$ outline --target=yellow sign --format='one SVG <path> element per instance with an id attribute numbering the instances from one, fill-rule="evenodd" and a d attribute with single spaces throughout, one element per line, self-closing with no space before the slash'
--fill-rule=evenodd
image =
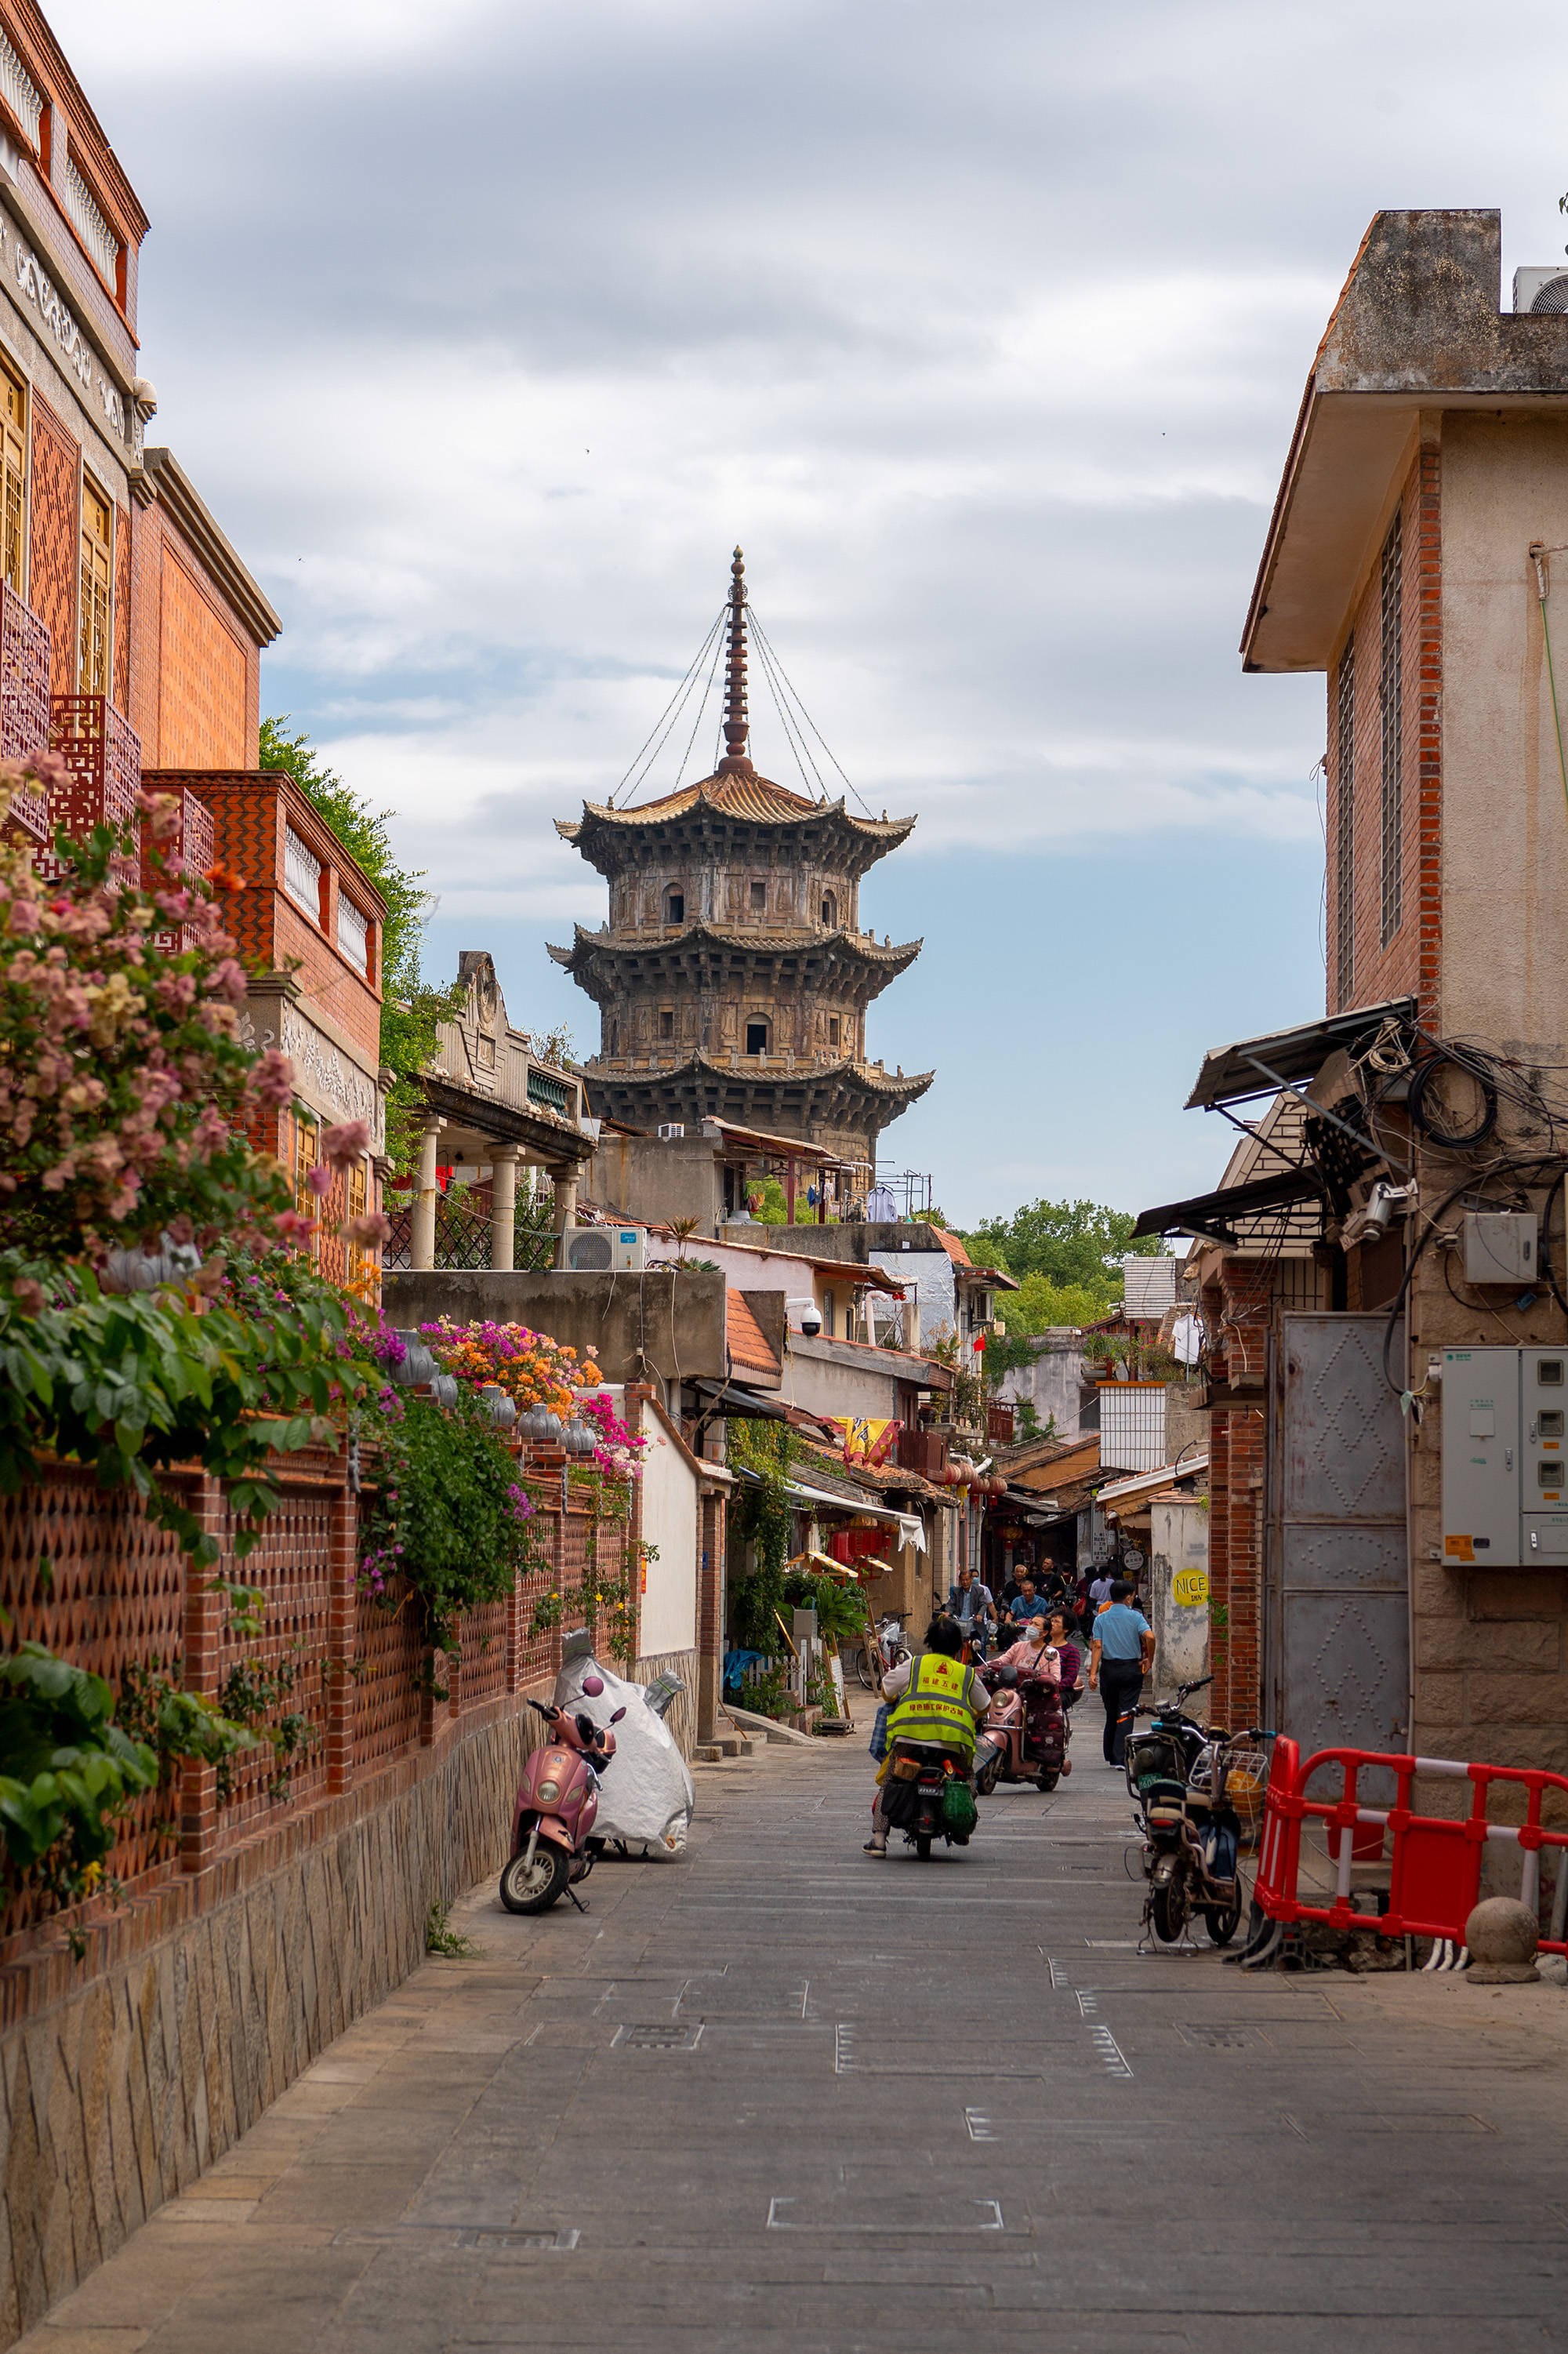
<path id="1" fill-rule="evenodd" d="M 1185 1606 L 1200 1606 L 1207 1604 L 1210 1593 L 1208 1573 L 1202 1570 L 1192 1569 L 1177 1572 L 1173 1579 L 1173 1596 L 1177 1604 Z"/>
<path id="2" fill-rule="evenodd" d="M 895 1420 L 850 1417 L 830 1417 L 842 1435 L 843 1458 L 846 1462 L 862 1461 L 872 1467 L 878 1466 L 889 1458 L 896 1445 L 899 1424 Z"/>

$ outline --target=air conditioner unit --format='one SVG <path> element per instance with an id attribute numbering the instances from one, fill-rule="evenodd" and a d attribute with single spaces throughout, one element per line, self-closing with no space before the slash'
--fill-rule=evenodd
<path id="1" fill-rule="evenodd" d="M 1559 263 L 1550 266 L 1531 266 L 1516 269 L 1513 289 L 1513 308 L 1515 313 L 1568 313 L 1568 266 Z"/>
<path id="2" fill-rule="evenodd" d="M 664 1123 L 658 1126 L 657 1134 L 660 1140 L 675 1140 L 683 1139 L 685 1132 L 684 1123 Z"/>
<path id="3" fill-rule="evenodd" d="M 604 1273 L 640 1272 L 646 1268 L 646 1232 L 641 1228 L 604 1226 L 567 1229 L 562 1235 L 558 1266 L 561 1271 Z"/>

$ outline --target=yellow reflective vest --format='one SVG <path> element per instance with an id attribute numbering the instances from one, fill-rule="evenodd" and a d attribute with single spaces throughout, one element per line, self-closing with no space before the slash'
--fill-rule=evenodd
<path id="1" fill-rule="evenodd" d="M 988 1702 L 969 1666 L 939 1653 L 927 1652 L 915 1662 L 907 1692 L 890 1710 L 886 1726 L 888 1739 L 947 1744 L 971 1755 L 976 1743 L 977 1715 L 983 1716 Z"/>

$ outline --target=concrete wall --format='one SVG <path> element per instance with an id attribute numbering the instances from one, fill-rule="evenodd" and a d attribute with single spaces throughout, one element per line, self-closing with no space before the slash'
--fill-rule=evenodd
<path id="1" fill-rule="evenodd" d="M 639 1620 L 639 1641 L 644 1653 L 694 1652 L 696 1643 L 699 1507 L 697 1482 L 679 1447 L 671 1440 L 655 1415 L 644 1418 L 643 1434 L 648 1440 L 640 1495 L 641 1532 L 644 1543 L 657 1548 L 657 1558 L 646 1560 Z"/>
<path id="2" fill-rule="evenodd" d="M 1083 1360 L 1080 1334 L 1075 1328 L 1052 1328 L 1038 1337 L 1040 1352 L 1028 1364 L 1008 1371 L 996 1392 L 1000 1403 L 1031 1402 L 1043 1430 L 1054 1416 L 1059 1437 L 1071 1439 L 1080 1435 Z"/>
<path id="3" fill-rule="evenodd" d="M 783 1370 L 782 1400 L 817 1415 L 836 1417 L 853 1416 L 885 1420 L 900 1418 L 899 1385 L 924 1383 L 925 1367 L 921 1360 L 900 1360 L 896 1353 L 792 1333 Z"/>
<path id="4" fill-rule="evenodd" d="M 0 2201 L 0 2341 L 9 2343 L 119 2246 L 164 2201 L 187 2190 L 351 2021 L 389 1994 L 424 1957 L 427 1913 L 502 1866 L 526 1732 L 515 1713 L 392 1771 L 389 1799 L 126 1961 L 7 2032 L 0 2043 L 0 2105 L 5 2136 Z"/>
<path id="5" fill-rule="evenodd" d="M 656 1376 L 664 1383 L 698 1376 L 723 1379 L 727 1370 L 725 1283 L 721 1274 L 653 1272 L 641 1276 L 436 1271 L 389 1275 L 384 1282 L 384 1311 L 387 1323 L 408 1327 L 446 1317 L 463 1322 L 491 1319 L 522 1323 L 584 1353 L 592 1343 L 604 1378 L 615 1382 Z"/>
<path id="6" fill-rule="evenodd" d="M 713 1138 L 690 1130 L 684 1138 L 670 1140 L 604 1134 L 588 1166 L 584 1182 L 585 1197 L 621 1216 L 653 1224 L 665 1224 L 692 1215 L 698 1219 L 700 1235 L 711 1238 L 723 1208 L 722 1173 Z"/>
<path id="7" fill-rule="evenodd" d="M 1153 1688 L 1160 1696 L 1170 1696 L 1180 1684 L 1200 1679 L 1209 1672 L 1208 1511 L 1205 1499 L 1182 1499 L 1154 1503 L 1150 1509 L 1150 1562 L 1147 1587 L 1150 1622 L 1156 1638 Z"/>

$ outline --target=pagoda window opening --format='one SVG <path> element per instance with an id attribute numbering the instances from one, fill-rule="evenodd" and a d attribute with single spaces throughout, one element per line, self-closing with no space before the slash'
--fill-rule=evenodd
<path id="1" fill-rule="evenodd" d="M 611 1023 L 609 1032 L 609 1053 L 612 1058 L 620 1055 L 620 1026 L 618 1023 Z"/>
<path id="2" fill-rule="evenodd" d="M 767 885 L 765 881 L 752 881 L 750 887 L 750 902 L 752 909 L 756 911 L 765 911 L 767 907 Z"/>
<path id="3" fill-rule="evenodd" d="M 841 1017 L 835 1015 L 828 1017 L 828 1036 L 830 1045 L 836 1047 L 841 1044 Z"/>
<path id="4" fill-rule="evenodd" d="M 658 1016 L 660 1040 L 673 1040 L 674 1034 L 674 1018 L 673 1010 L 670 1008 L 661 1008 Z"/>
<path id="5" fill-rule="evenodd" d="M 769 1041 L 770 1024 L 766 1017 L 748 1018 L 746 1026 L 746 1038 L 745 1052 L 749 1056 L 766 1056 L 769 1052 Z"/>
<path id="6" fill-rule="evenodd" d="M 679 925 L 684 922 L 684 895 L 683 889 L 671 885 L 665 892 L 664 902 L 664 921 L 670 925 Z"/>
<path id="7" fill-rule="evenodd" d="M 829 893 L 823 895 L 821 905 L 821 919 L 823 926 L 829 928 L 836 928 L 837 917 L 836 899 L 832 894 Z"/>

